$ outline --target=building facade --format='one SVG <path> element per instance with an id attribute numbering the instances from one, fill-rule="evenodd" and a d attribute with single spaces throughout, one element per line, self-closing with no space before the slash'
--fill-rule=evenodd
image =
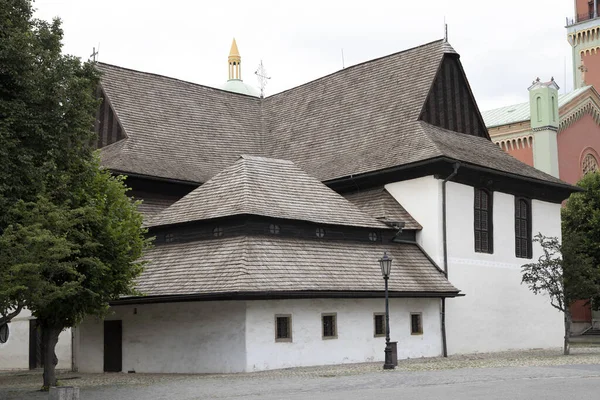
<path id="1" fill-rule="evenodd" d="M 543 296 L 536 296 L 521 285 L 520 266 L 541 255 L 531 241 L 534 231 L 560 237 L 560 203 L 576 189 L 556 177 L 512 158 L 493 143 L 474 99 L 457 53 L 446 41 L 440 40 L 341 70 L 333 74 L 266 98 L 208 87 L 106 64 L 97 64 L 103 75 L 98 95 L 102 99 L 96 127 L 103 165 L 115 173 L 126 174 L 133 198 L 144 200 L 140 208 L 156 245 L 144 255 L 148 263 L 136 286 L 144 296 L 123 298 L 111 304 L 114 313 L 104 320 L 88 318 L 73 332 L 74 368 L 84 372 L 120 371 L 151 372 L 237 372 L 352 362 L 382 361 L 384 356 L 383 281 L 377 260 L 386 254 L 393 258 L 390 291 L 390 328 L 399 358 L 560 346 L 562 342 L 562 317 Z M 236 44 L 228 63 L 230 75 L 241 62 Z"/>

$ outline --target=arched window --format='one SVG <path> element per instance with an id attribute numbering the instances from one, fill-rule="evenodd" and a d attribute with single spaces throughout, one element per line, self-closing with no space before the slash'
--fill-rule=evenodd
<path id="1" fill-rule="evenodd" d="M 557 107 L 556 104 L 556 100 L 554 96 L 552 96 L 552 121 L 555 122 L 557 121 L 556 116 L 556 111 Z"/>
<path id="2" fill-rule="evenodd" d="M 529 200 L 522 198 L 515 198 L 515 256 L 521 258 L 532 258 L 531 224 L 531 204 Z"/>
<path id="3" fill-rule="evenodd" d="M 474 195 L 474 233 L 475 251 L 483 253 L 493 253 L 493 228 L 492 193 L 484 189 L 475 188 Z"/>
<path id="4" fill-rule="evenodd" d="M 584 175 L 588 173 L 597 171 L 598 169 L 598 163 L 595 157 L 591 154 L 587 154 L 584 158 L 582 162 L 582 171 Z"/>
<path id="5" fill-rule="evenodd" d="M 538 96 L 536 99 L 536 104 L 537 118 L 538 122 L 541 122 L 542 120 L 542 101 L 541 97 Z"/>

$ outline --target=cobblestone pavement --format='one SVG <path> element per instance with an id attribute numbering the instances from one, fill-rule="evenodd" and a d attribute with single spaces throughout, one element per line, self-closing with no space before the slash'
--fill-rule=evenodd
<path id="1" fill-rule="evenodd" d="M 572 356 L 562 356 L 560 350 L 538 350 L 454 356 L 447 358 L 429 358 L 402 360 L 395 371 L 383 371 L 380 363 L 350 364 L 333 366 L 298 368 L 252 373 L 221 375 L 117 374 L 86 374 L 63 372 L 59 374 L 61 384 L 81 387 L 81 400 L 119 399 L 144 400 L 179 399 L 185 400 L 242 398 L 257 399 L 360 399 L 379 396 L 408 399 L 412 398 L 451 399 L 455 398 L 520 399 L 538 398 L 551 399 L 576 398 L 575 393 L 588 398 L 590 393 L 600 392 L 600 348 L 572 348 Z M 46 399 L 48 395 L 35 390 L 41 385 L 41 371 L 0 372 L 0 400 Z"/>

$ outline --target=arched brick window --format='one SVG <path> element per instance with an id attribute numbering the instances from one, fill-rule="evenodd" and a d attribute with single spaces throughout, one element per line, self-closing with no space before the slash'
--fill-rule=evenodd
<path id="1" fill-rule="evenodd" d="M 588 173 L 597 171 L 598 169 L 598 163 L 595 157 L 591 154 L 587 154 L 584 158 L 582 162 L 582 170 L 584 175 Z"/>

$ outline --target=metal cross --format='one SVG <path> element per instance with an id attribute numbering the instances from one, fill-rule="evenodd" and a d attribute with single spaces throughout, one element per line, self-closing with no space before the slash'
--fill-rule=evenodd
<path id="1" fill-rule="evenodd" d="M 262 60 L 261 61 L 255 73 L 259 82 L 260 92 L 260 97 L 263 98 L 264 96 L 264 90 L 268 82 L 271 78 L 272 77 L 267 76 L 267 73 L 265 68 L 264 68 Z"/>
<path id="2" fill-rule="evenodd" d="M 96 57 L 99 53 L 99 49 L 97 52 L 95 47 L 93 47 L 93 53 L 89 56 L 91 57 L 93 62 L 96 62 Z"/>

